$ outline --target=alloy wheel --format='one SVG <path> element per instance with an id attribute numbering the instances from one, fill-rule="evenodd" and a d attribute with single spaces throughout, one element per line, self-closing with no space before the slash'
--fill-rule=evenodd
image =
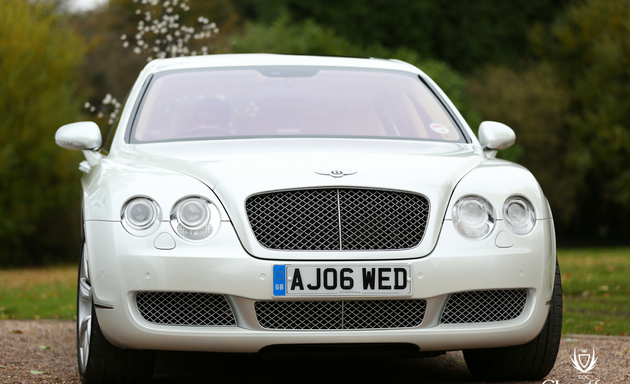
<path id="1" fill-rule="evenodd" d="M 84 244 L 82 253 L 82 257 L 79 274 L 78 287 L 77 320 L 78 337 L 77 341 L 78 345 L 79 362 L 82 373 L 86 371 L 89 355 L 91 332 L 92 302 L 91 287 L 87 257 L 87 250 Z"/>

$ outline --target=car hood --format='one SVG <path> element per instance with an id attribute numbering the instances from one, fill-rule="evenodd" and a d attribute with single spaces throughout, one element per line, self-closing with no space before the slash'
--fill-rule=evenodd
<path id="1" fill-rule="evenodd" d="M 339 139 L 259 139 L 196 141 L 128 145 L 117 154 L 118 161 L 149 164 L 176 171 L 198 179 L 212 189 L 222 202 L 245 248 L 254 256 L 275 259 L 293 258 L 297 252 L 274 251 L 263 248 L 253 237 L 245 212 L 245 200 L 251 195 L 266 191 L 320 187 L 361 187 L 407 191 L 424 195 L 430 202 L 429 220 L 423 242 L 412 250 L 388 252 L 372 251 L 367 255 L 362 252 L 344 252 L 344 259 L 369 258 L 415 258 L 430 253 L 436 243 L 450 196 L 461 178 L 486 159 L 484 155 L 475 152 L 473 145 L 403 140 Z M 327 252 L 311 252 L 308 259 L 340 258 Z M 332 177 L 329 172 L 339 170 L 349 174 L 342 177 Z"/>

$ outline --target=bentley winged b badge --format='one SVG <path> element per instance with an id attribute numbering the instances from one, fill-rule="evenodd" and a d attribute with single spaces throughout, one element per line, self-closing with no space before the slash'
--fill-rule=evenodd
<path id="1" fill-rule="evenodd" d="M 352 175 L 357 173 L 357 171 L 345 170 L 333 170 L 331 171 L 316 171 L 317 174 L 331 176 L 335 178 L 339 178 L 345 176 Z"/>

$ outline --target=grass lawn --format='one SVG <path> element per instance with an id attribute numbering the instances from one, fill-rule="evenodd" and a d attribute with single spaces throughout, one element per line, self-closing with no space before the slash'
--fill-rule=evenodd
<path id="1" fill-rule="evenodd" d="M 623 248 L 603 249 L 558 249 L 563 286 L 564 308 L 564 318 L 563 333 L 573 333 L 615 335 L 630 335 L 630 248 Z M 77 265 L 31 269 L 0 270 L 0 319 L 71 319 L 75 317 Z"/>
<path id="2" fill-rule="evenodd" d="M 27 269 L 0 270 L 0 319 L 74 319 L 76 310 L 76 295 L 77 265 Z"/>
<path id="3" fill-rule="evenodd" d="M 564 305 L 563 333 L 599 334 L 606 335 L 630 335 L 630 248 L 617 248 L 603 249 L 581 249 L 575 250 L 559 249 L 558 254 L 562 278 Z"/>

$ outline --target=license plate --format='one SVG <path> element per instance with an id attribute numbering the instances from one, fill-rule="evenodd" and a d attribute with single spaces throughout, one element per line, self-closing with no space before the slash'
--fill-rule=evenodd
<path id="1" fill-rule="evenodd" d="M 273 296 L 363 296 L 367 295 L 380 296 L 411 296 L 411 267 L 407 265 L 399 266 L 338 266 L 332 267 L 316 266 L 273 265 Z"/>

